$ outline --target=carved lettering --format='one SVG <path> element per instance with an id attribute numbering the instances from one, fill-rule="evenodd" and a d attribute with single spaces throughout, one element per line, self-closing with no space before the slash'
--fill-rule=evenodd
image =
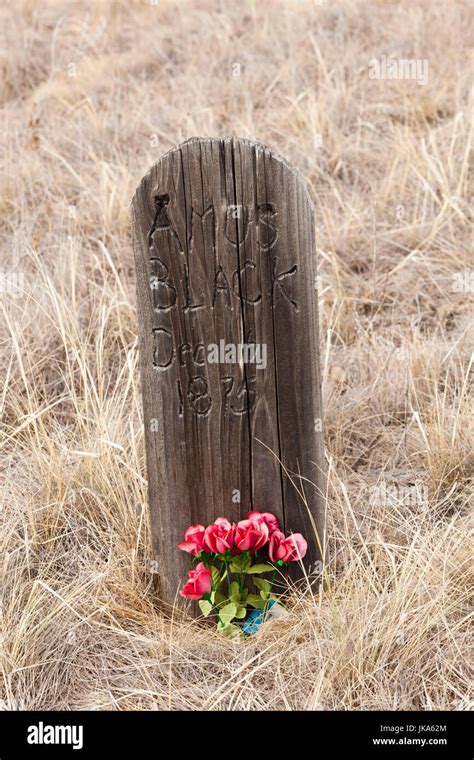
<path id="1" fill-rule="evenodd" d="M 297 265 L 295 265 L 288 270 L 283 272 L 277 273 L 277 265 L 278 257 L 275 256 L 273 260 L 272 287 L 273 295 L 275 296 L 278 287 L 279 291 L 297 312 L 298 310 L 298 305 L 296 301 L 294 301 L 286 291 L 284 285 L 284 280 L 297 273 Z M 272 303 L 272 307 L 275 308 L 275 297 Z"/>
<path id="2" fill-rule="evenodd" d="M 256 384 L 256 378 L 251 377 L 241 381 L 237 386 L 234 377 L 230 376 L 221 377 L 221 382 L 224 401 L 224 413 L 227 414 L 231 413 L 238 416 L 246 413 L 252 408 L 256 398 L 256 389 L 247 386 Z M 233 402 L 237 399 L 244 400 L 239 406 Z"/>
<path id="3" fill-rule="evenodd" d="M 183 248 L 178 234 L 171 222 L 167 210 L 170 200 L 167 194 L 155 195 L 155 215 L 151 229 L 149 234 L 148 243 L 151 257 L 153 257 L 153 252 L 155 247 L 159 247 L 158 239 L 155 240 L 155 232 L 168 232 L 171 236 L 174 247 L 181 253 L 183 253 Z"/>
<path id="4" fill-rule="evenodd" d="M 269 251 L 275 244 L 278 237 L 278 229 L 272 220 L 276 217 L 277 213 L 272 204 L 264 204 L 258 207 L 258 243 L 263 251 Z"/>
<path id="5" fill-rule="evenodd" d="M 291 283 L 298 270 L 296 265 L 280 270 L 276 254 L 271 261 L 271 288 L 265 295 L 260 288 L 260 271 L 256 261 L 245 259 L 240 267 L 228 274 L 216 254 L 217 219 L 214 206 L 210 205 L 200 213 L 194 208 L 190 209 L 190 228 L 187 257 L 169 215 L 170 198 L 167 194 L 155 196 L 156 213 L 149 237 L 152 302 L 154 311 L 158 313 L 168 312 L 176 306 L 190 319 L 197 310 L 219 308 L 233 310 L 232 298 L 251 306 L 258 306 L 267 295 L 275 309 L 278 293 L 297 312 L 298 306 Z M 161 371 L 170 370 L 176 356 L 179 367 L 189 373 L 184 394 L 180 380 L 176 379 L 178 415 L 182 419 L 186 407 L 198 417 L 207 417 L 212 407 L 212 397 L 207 378 L 197 372 L 207 364 L 206 345 L 201 341 L 196 344 L 177 340 L 169 328 L 154 327 L 153 367 Z M 259 248 L 265 252 L 273 248 L 278 241 L 277 211 L 270 203 L 254 209 L 239 204 L 225 208 L 224 235 L 233 246 L 243 242 L 253 227 Z M 222 412 L 240 417 L 253 408 L 257 395 L 256 377 L 237 378 L 231 375 L 220 378 Z M 208 298 L 201 292 L 199 297 L 193 289 L 193 283 L 197 283 L 205 274 L 205 261 L 215 261 L 214 283 Z M 179 261 L 172 271 L 179 277 L 179 292 L 171 274 L 171 262 L 168 257 L 174 252 Z M 231 344 L 227 349 L 226 362 L 240 366 Z"/>
<path id="6" fill-rule="evenodd" d="M 204 304 L 202 302 L 198 303 L 190 303 L 195 299 L 191 293 L 190 279 L 188 269 L 186 262 L 183 262 L 183 278 L 182 282 L 183 286 L 183 290 L 185 295 L 185 303 L 183 307 L 183 312 L 192 312 L 204 308 Z"/>
<path id="7" fill-rule="evenodd" d="M 187 395 L 193 410 L 196 414 L 206 416 L 209 412 L 213 403 L 208 392 L 208 384 L 206 379 L 201 376 L 196 376 L 191 378 L 189 382 Z"/>
<path id="8" fill-rule="evenodd" d="M 250 222 L 250 213 L 246 206 L 233 204 L 226 209 L 225 228 L 225 237 L 230 242 L 233 247 L 236 247 L 238 242 L 241 244 L 246 240 L 249 230 Z"/>
<path id="9" fill-rule="evenodd" d="M 163 370 L 167 369 L 172 364 L 174 353 L 172 332 L 164 328 L 160 327 L 158 328 L 153 328 L 154 345 L 153 352 L 153 366 L 158 369 Z"/>
<path id="10" fill-rule="evenodd" d="M 224 299 L 224 304 L 232 310 L 232 307 L 230 293 L 231 293 L 227 277 L 221 265 L 219 266 L 216 272 L 214 282 L 214 289 L 212 306 L 214 307 L 216 304 L 217 297 L 220 296 Z"/>
<path id="11" fill-rule="evenodd" d="M 172 284 L 168 281 L 169 277 L 169 270 L 165 263 L 159 258 L 152 258 L 150 261 L 152 269 L 152 274 L 150 278 L 150 285 L 153 295 L 153 307 L 155 311 L 167 311 L 175 305 L 177 297 L 176 290 Z"/>
<path id="12" fill-rule="evenodd" d="M 253 305 L 259 303 L 262 299 L 261 293 L 257 288 L 250 294 L 247 288 L 247 270 L 249 270 L 256 273 L 257 265 L 252 261 L 246 260 L 243 266 L 240 270 L 236 270 L 233 274 L 232 280 L 234 293 L 243 301 L 248 304 Z M 243 295 L 244 291 L 247 295 Z"/>

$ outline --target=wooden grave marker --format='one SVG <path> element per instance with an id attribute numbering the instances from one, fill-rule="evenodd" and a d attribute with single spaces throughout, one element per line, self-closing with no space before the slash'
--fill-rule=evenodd
<path id="1" fill-rule="evenodd" d="M 313 207 L 302 178 L 288 162 L 261 144 L 243 139 L 193 138 L 162 156 L 141 181 L 132 201 L 133 224 L 150 516 L 154 557 L 159 576 L 158 589 L 163 603 L 172 604 L 191 567 L 189 556 L 175 549 L 189 524 L 209 524 L 222 515 L 233 521 L 244 519 L 250 509 L 274 512 L 285 532 L 302 532 L 310 545 L 304 563 L 310 571 L 321 557 L 325 507 L 325 488 L 318 338 L 318 307 Z"/>

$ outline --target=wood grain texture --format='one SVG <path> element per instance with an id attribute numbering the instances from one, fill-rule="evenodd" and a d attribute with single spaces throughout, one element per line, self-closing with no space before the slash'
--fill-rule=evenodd
<path id="1" fill-rule="evenodd" d="M 243 519 L 251 508 L 276 513 L 286 531 L 300 532 L 308 538 L 309 549 L 305 564 L 310 570 L 321 555 L 315 533 L 323 540 L 325 482 L 318 342 L 318 321 L 313 207 L 302 179 L 289 163 L 259 143 L 238 139 L 192 139 L 164 155 L 143 179 L 133 198 L 132 213 L 137 280 L 137 297 L 150 511 L 154 558 L 158 561 L 160 597 L 171 604 L 190 567 L 189 557 L 175 549 L 189 524 L 206 524 L 223 515 L 232 520 Z M 208 346 L 221 343 L 265 346 L 266 368 L 253 362 L 211 363 Z"/>

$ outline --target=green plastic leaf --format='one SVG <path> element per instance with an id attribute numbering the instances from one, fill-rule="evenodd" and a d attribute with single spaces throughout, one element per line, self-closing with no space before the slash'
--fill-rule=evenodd
<path id="1" fill-rule="evenodd" d="M 258 609 L 263 609 L 265 605 L 265 602 L 261 597 L 254 594 L 248 594 L 248 596 L 246 602 L 251 606 Z"/>
<path id="2" fill-rule="evenodd" d="M 219 617 L 221 621 L 224 625 L 229 624 L 235 616 L 237 611 L 237 606 L 234 602 L 230 602 L 220 609 L 219 613 Z"/>
<path id="3" fill-rule="evenodd" d="M 230 585 L 230 591 L 229 598 L 234 602 L 239 602 L 241 597 L 240 592 L 239 585 L 237 581 L 233 581 Z"/>
<path id="4" fill-rule="evenodd" d="M 263 579 L 255 578 L 254 577 L 253 581 L 256 587 L 260 589 L 262 591 L 268 594 L 271 590 L 271 584 L 270 582 Z"/>
<path id="5" fill-rule="evenodd" d="M 268 601 L 272 600 L 276 602 L 282 609 L 286 610 L 286 608 L 284 604 L 282 603 L 280 598 L 279 597 L 272 594 L 270 594 L 268 598 Z"/>
<path id="6" fill-rule="evenodd" d="M 223 602 L 225 602 L 227 598 L 220 592 L 216 591 L 214 595 L 214 604 L 217 605 L 222 605 Z"/>
<path id="7" fill-rule="evenodd" d="M 213 608 L 212 604 L 209 601 L 201 599 L 200 601 L 199 599 L 199 606 L 204 616 L 207 617 L 211 612 Z"/>
<path id="8" fill-rule="evenodd" d="M 246 606 L 242 605 L 237 606 L 237 611 L 235 617 L 238 619 L 242 619 L 246 617 L 247 611 Z"/>
<path id="9" fill-rule="evenodd" d="M 249 593 L 249 589 L 248 588 L 244 588 L 241 593 L 241 598 L 242 600 L 246 600 Z"/>
<path id="10" fill-rule="evenodd" d="M 222 581 L 219 570 L 215 567 L 211 565 L 211 578 L 212 586 L 213 590 L 217 590 L 219 587 Z"/>
<path id="11" fill-rule="evenodd" d="M 274 570 L 274 567 L 270 565 L 266 564 L 257 564 L 253 566 L 252 566 L 245 571 L 249 574 L 258 574 L 263 573 L 270 572 Z"/>
<path id="12" fill-rule="evenodd" d="M 219 622 L 217 626 L 219 631 L 225 636 L 228 637 L 240 636 L 243 635 L 241 629 L 238 625 L 232 624 L 223 624 Z"/>
<path id="13" fill-rule="evenodd" d="M 247 558 L 244 553 L 232 557 L 230 564 L 230 568 L 231 572 L 242 573 L 245 567 L 248 563 L 248 558 Z"/>

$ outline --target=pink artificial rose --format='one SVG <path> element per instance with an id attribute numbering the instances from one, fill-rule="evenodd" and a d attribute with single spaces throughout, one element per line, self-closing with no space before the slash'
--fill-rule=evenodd
<path id="1" fill-rule="evenodd" d="M 267 543 L 269 538 L 269 530 L 267 524 L 262 521 L 247 519 L 239 522 L 236 527 L 235 532 L 235 545 L 242 551 L 257 550 Z"/>
<path id="2" fill-rule="evenodd" d="M 302 559 L 305 555 L 307 551 L 307 543 L 301 534 L 291 534 L 287 537 L 280 531 L 275 531 L 270 538 L 269 553 L 270 559 L 273 563 L 281 560 L 284 562 L 290 562 Z"/>
<path id="3" fill-rule="evenodd" d="M 276 516 L 271 513 L 267 512 L 262 513 L 257 511 L 253 511 L 248 513 L 247 518 L 249 520 L 255 520 L 260 523 L 262 522 L 266 524 L 269 530 L 270 536 L 273 532 L 281 530 Z"/>
<path id="4" fill-rule="evenodd" d="M 235 525 L 230 523 L 226 518 L 217 518 L 215 522 L 207 527 L 204 534 L 204 550 L 208 549 L 212 552 L 223 554 L 229 549 L 232 549 L 234 545 L 234 537 Z"/>
<path id="5" fill-rule="evenodd" d="M 185 533 L 185 541 L 178 544 L 177 548 L 198 557 L 200 552 L 203 548 L 205 550 L 203 544 L 205 529 L 203 525 L 197 524 L 199 525 L 190 526 Z"/>
<path id="6" fill-rule="evenodd" d="M 205 568 L 204 564 L 201 562 L 197 564 L 195 569 L 188 572 L 189 578 L 184 587 L 180 592 L 180 595 L 192 600 L 197 600 L 201 599 L 204 593 L 211 591 L 211 571 Z"/>

